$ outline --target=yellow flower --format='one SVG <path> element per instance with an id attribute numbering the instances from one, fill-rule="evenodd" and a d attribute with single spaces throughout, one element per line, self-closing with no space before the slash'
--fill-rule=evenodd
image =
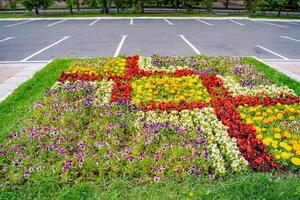
<path id="1" fill-rule="evenodd" d="M 277 119 L 280 120 L 283 118 L 283 114 L 282 113 L 278 113 L 277 115 Z"/>
<path id="2" fill-rule="evenodd" d="M 287 138 L 291 138 L 291 133 L 290 135 L 289 131 L 285 130 L 287 131 L 284 131 L 284 136 Z"/>
<path id="3" fill-rule="evenodd" d="M 280 142 L 280 147 L 284 148 L 287 144 L 284 142 Z"/>
<path id="4" fill-rule="evenodd" d="M 281 134 L 276 133 L 274 136 L 276 139 L 280 139 L 281 138 Z"/>
<path id="5" fill-rule="evenodd" d="M 274 128 L 274 131 L 278 133 L 282 130 L 279 128 Z"/>
<path id="6" fill-rule="evenodd" d="M 282 158 L 287 159 L 290 157 L 290 154 L 286 152 L 282 152 L 281 155 Z"/>
<path id="7" fill-rule="evenodd" d="M 268 138 L 263 139 L 263 143 L 268 146 L 269 146 L 272 141 L 272 138 L 268 137 Z"/>
<path id="8" fill-rule="evenodd" d="M 300 164 L 300 159 L 295 157 L 294 156 L 291 160 L 291 161 L 294 165 L 299 166 Z"/>
<path id="9" fill-rule="evenodd" d="M 282 157 L 278 154 L 276 155 L 275 156 L 276 159 L 280 159 Z"/>
<path id="10" fill-rule="evenodd" d="M 284 147 L 287 151 L 291 151 L 292 149 L 292 147 L 288 145 L 285 145 Z"/>
<path id="11" fill-rule="evenodd" d="M 262 134 L 258 134 L 256 137 L 259 139 L 262 139 L 263 138 Z"/>
<path id="12" fill-rule="evenodd" d="M 294 116 L 289 116 L 289 118 L 288 119 L 292 121 L 296 119 L 295 118 Z"/>

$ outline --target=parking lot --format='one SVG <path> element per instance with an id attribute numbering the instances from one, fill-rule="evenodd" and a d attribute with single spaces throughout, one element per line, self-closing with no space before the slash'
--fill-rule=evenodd
<path id="1" fill-rule="evenodd" d="M 296 60 L 300 59 L 300 22 L 264 21 L 258 21 L 247 19 L 170 19 L 163 18 L 159 19 L 139 19 L 135 18 L 121 19 L 100 19 L 52 19 L 34 20 L 30 19 L 14 20 L 4 20 L 0 21 L 0 61 L 44 61 L 51 60 L 58 57 L 89 57 L 106 56 L 129 55 L 137 54 L 144 55 L 150 55 L 154 53 L 159 53 L 165 55 L 188 55 L 197 54 L 243 56 L 254 56 L 260 59 L 269 60 Z"/>

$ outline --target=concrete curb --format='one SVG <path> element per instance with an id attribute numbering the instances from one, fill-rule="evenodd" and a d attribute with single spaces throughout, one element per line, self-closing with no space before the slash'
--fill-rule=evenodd
<path id="1" fill-rule="evenodd" d="M 30 20 L 34 21 L 45 20 L 61 20 L 65 19 L 70 20 L 86 20 L 105 19 L 152 19 L 187 19 L 185 20 L 194 19 L 201 19 L 218 20 L 235 19 L 257 21 L 269 21 L 296 22 L 300 22 L 300 19 L 269 19 L 259 18 L 239 17 L 158 17 L 152 16 L 154 17 L 150 17 L 140 16 L 142 17 L 136 16 L 138 17 L 64 17 L 66 18 L 62 17 L 56 18 L 55 17 L 51 18 L 3 18 L 1 19 L 0 17 L 0 21 L 13 21 Z"/>
<path id="2" fill-rule="evenodd" d="M 280 72 L 299 82 L 300 82 L 300 76 L 296 74 L 290 72 L 280 67 L 273 66 L 271 65 L 267 62 L 263 60 L 256 57 L 257 56 L 252 56 L 252 57 L 261 62 Z M 289 61 L 284 61 L 287 62 Z"/>

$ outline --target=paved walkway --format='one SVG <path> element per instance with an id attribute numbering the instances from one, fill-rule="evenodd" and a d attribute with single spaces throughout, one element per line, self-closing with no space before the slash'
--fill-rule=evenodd
<path id="1" fill-rule="evenodd" d="M 264 62 L 275 69 L 285 74 L 293 79 L 298 81 L 299 83 L 300 81 L 300 60 L 298 61 L 262 61 Z"/>
<path id="2" fill-rule="evenodd" d="M 9 95 L 20 85 L 29 79 L 38 71 L 44 67 L 47 63 L 41 62 L 43 63 L 0 63 L 0 102 L 6 98 Z"/>

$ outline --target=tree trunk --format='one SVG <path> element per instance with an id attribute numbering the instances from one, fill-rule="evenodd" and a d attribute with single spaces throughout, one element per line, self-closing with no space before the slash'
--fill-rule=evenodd
<path id="1" fill-rule="evenodd" d="M 35 12 L 38 16 L 39 15 L 39 11 L 37 6 L 35 6 Z"/>
<path id="2" fill-rule="evenodd" d="M 80 0 L 76 0 L 76 2 L 77 10 L 80 11 Z"/>
<path id="3" fill-rule="evenodd" d="M 225 4 L 225 8 L 228 9 L 229 0 L 226 0 Z"/>
<path id="4" fill-rule="evenodd" d="M 103 10 L 105 14 L 108 14 L 109 13 L 109 9 L 107 4 L 107 0 L 103 0 Z"/>
<path id="5" fill-rule="evenodd" d="M 176 0 L 176 9 L 180 8 L 179 7 L 179 0 Z"/>
<path id="6" fill-rule="evenodd" d="M 278 16 L 282 15 L 281 14 L 281 7 L 278 12 Z"/>
<path id="7" fill-rule="evenodd" d="M 141 0 L 140 5 L 140 9 L 141 7 L 140 13 L 144 13 L 144 0 Z"/>
<path id="8" fill-rule="evenodd" d="M 71 5 L 69 6 L 70 12 L 72 15 L 73 13 L 73 6 Z"/>

